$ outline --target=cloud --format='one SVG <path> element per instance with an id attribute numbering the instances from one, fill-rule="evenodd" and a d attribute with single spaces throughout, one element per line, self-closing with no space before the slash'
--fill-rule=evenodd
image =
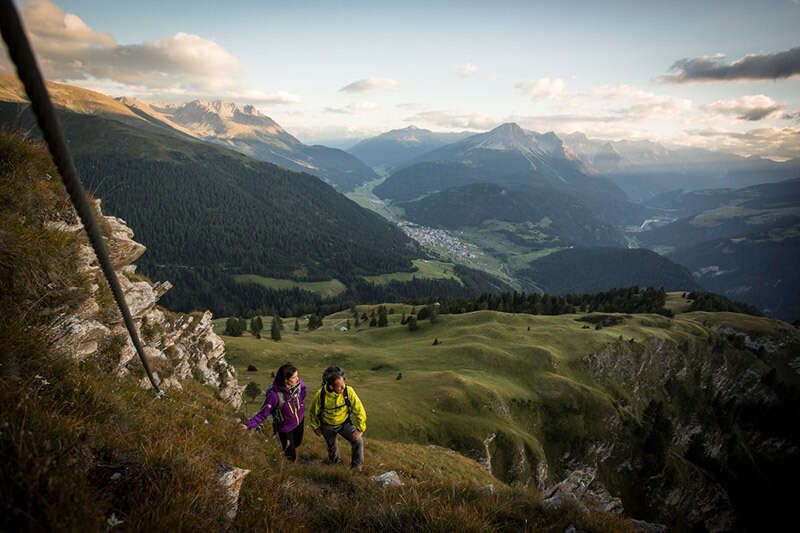
<path id="1" fill-rule="evenodd" d="M 623 117 L 634 120 L 640 120 L 646 118 L 663 118 L 675 116 L 692 108 L 691 100 L 677 98 L 667 95 L 653 93 L 625 84 L 617 85 L 604 85 L 593 88 L 590 93 L 590 98 L 616 102 L 621 102 L 626 105 L 613 110 L 613 112 Z"/>
<path id="2" fill-rule="evenodd" d="M 398 84 L 395 80 L 388 78 L 368 78 L 353 82 L 339 89 L 339 92 L 359 93 L 371 91 L 379 91 L 390 90 L 396 88 Z"/>
<path id="3" fill-rule="evenodd" d="M 738 98 L 725 100 L 720 100 L 706 106 L 707 109 L 722 114 L 729 115 L 733 115 L 742 120 L 752 121 L 756 121 L 779 115 L 784 108 L 771 98 L 763 94 L 761 95 L 749 95 Z"/>
<path id="4" fill-rule="evenodd" d="M 546 77 L 538 79 L 520 82 L 515 84 L 516 89 L 521 93 L 531 98 L 536 101 L 547 100 L 556 100 L 565 96 L 565 81 L 560 78 L 552 78 Z"/>
<path id="5" fill-rule="evenodd" d="M 359 101 L 357 102 L 353 102 L 343 107 L 336 108 L 332 107 L 326 107 L 324 112 L 338 114 L 346 114 L 351 115 L 374 111 L 378 108 L 378 105 L 372 102 L 364 101 Z"/>
<path id="6" fill-rule="evenodd" d="M 485 115 L 477 113 L 462 113 L 457 111 L 445 110 L 418 112 L 417 113 L 404 119 L 404 121 L 416 124 L 420 123 L 424 124 L 437 126 L 445 128 L 473 130 L 487 130 L 497 126 L 500 122 L 495 118 Z"/>
<path id="7" fill-rule="evenodd" d="M 725 63 L 725 54 L 718 54 L 693 58 L 684 58 L 677 61 L 670 67 L 671 74 L 665 75 L 660 78 L 661 82 L 674 83 L 745 80 L 773 80 L 791 77 L 800 74 L 800 47 L 796 47 L 789 50 L 775 53 L 761 54 L 750 54 L 731 63 Z"/>
<path id="8" fill-rule="evenodd" d="M 428 107 L 426 104 L 418 102 L 405 102 L 403 103 L 399 103 L 394 106 L 399 109 L 403 109 L 409 111 L 422 111 L 428 109 Z"/>
<path id="9" fill-rule="evenodd" d="M 456 67 L 456 71 L 459 75 L 463 77 L 467 77 L 479 70 L 477 66 L 469 62 L 463 64 Z"/>
<path id="10" fill-rule="evenodd" d="M 694 145 L 704 145 L 709 148 L 735 152 L 743 155 L 760 154 L 778 158 L 800 158 L 800 128 L 777 128 L 767 127 L 752 129 L 744 132 L 728 131 L 712 128 L 686 130 L 686 134 L 694 137 Z"/>
<path id="11" fill-rule="evenodd" d="M 50 0 L 27 0 L 22 7 L 22 16 L 45 76 L 50 79 L 88 85 L 112 87 L 127 93 L 127 89 L 141 96 L 166 97 L 224 97 L 257 104 L 280 104 L 297 102 L 300 98 L 285 91 L 267 92 L 245 88 L 241 81 L 243 68 L 238 58 L 214 41 L 195 35 L 182 32 L 154 41 L 137 44 L 118 44 L 110 34 L 93 30 L 79 16 L 65 12 Z"/>

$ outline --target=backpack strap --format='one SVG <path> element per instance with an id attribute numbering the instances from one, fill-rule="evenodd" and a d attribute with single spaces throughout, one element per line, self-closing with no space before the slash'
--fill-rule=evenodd
<path id="1" fill-rule="evenodd" d="M 352 412 L 352 406 L 349 397 L 348 392 L 346 384 L 343 393 L 343 395 L 346 407 L 347 407 L 348 417 L 349 418 Z"/>
<path id="2" fill-rule="evenodd" d="M 322 426 L 323 422 L 323 415 L 325 407 L 325 400 L 326 386 L 324 383 L 320 391 L 318 417 L 319 425 Z"/>
<path id="3" fill-rule="evenodd" d="M 325 408 L 325 397 L 327 385 L 323 384 L 320 391 L 319 403 L 318 418 L 320 427 L 323 425 L 323 415 Z M 349 397 L 346 384 L 345 386 L 343 395 L 348 414 L 348 419 L 352 412 L 352 406 Z"/>

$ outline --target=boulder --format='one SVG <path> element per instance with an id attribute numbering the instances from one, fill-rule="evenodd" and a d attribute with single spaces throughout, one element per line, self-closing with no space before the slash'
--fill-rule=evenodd
<path id="1" fill-rule="evenodd" d="M 227 499 L 227 510 L 224 516 L 231 521 L 235 518 L 238 511 L 238 505 L 239 495 L 244 479 L 250 472 L 250 470 L 233 467 L 229 467 L 221 473 L 218 481 L 222 486 L 225 491 Z"/>
<path id="2" fill-rule="evenodd" d="M 392 470 L 376 476 L 372 476 L 370 479 L 379 483 L 385 488 L 387 487 L 402 486 L 403 484 L 396 471 Z"/>

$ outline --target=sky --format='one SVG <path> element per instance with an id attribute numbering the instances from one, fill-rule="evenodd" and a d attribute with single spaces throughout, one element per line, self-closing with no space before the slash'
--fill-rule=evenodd
<path id="1" fill-rule="evenodd" d="M 408 1 L 386 5 L 382 2 L 162 1 L 27 0 L 17 3 L 46 77 L 111 94 L 178 103 L 200 98 L 252 103 L 304 142 L 346 145 L 381 132 L 413 125 L 439 131 L 485 131 L 510 120 L 535 131 L 580 132 L 598 139 L 649 139 L 671 145 L 689 145 L 781 159 L 800 157 L 800 0 L 722 1 L 708 2 L 654 1 L 460 2 Z M 9 69 L 7 58 L 0 67 Z"/>

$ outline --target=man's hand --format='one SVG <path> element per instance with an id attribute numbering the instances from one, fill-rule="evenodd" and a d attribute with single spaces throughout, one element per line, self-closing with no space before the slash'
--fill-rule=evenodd
<path id="1" fill-rule="evenodd" d="M 359 439 L 362 437 L 363 433 L 364 432 L 356 430 L 353 435 L 355 439 Z"/>
<path id="2" fill-rule="evenodd" d="M 314 434 L 318 436 L 322 436 L 322 430 L 320 428 L 316 428 L 315 430 L 314 428 Z"/>

